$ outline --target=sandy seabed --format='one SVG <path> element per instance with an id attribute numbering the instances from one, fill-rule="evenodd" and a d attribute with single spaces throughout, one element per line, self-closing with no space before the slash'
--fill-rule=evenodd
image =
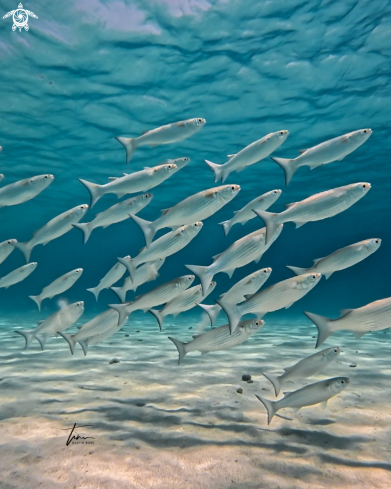
<path id="1" fill-rule="evenodd" d="M 0 388 L 0 489 L 53 489 L 208 488 L 215 489 L 242 488 L 289 489 L 322 488 L 391 489 L 391 372 L 390 368 L 391 336 L 383 331 L 356 340 L 348 333 L 340 333 L 331 337 L 323 346 L 342 346 L 343 354 L 323 374 L 301 383 L 290 383 L 285 390 L 293 390 L 313 381 L 340 375 L 349 376 L 352 380 L 347 390 L 330 401 L 326 409 L 316 406 L 294 413 L 291 409 L 281 410 L 268 427 L 265 408 L 255 397 L 255 393 L 275 400 L 273 387 L 260 373 L 285 367 L 314 352 L 316 328 L 303 319 L 287 320 L 268 318 L 264 327 L 256 336 L 234 350 L 203 355 L 191 353 L 186 356 L 183 365 L 178 366 L 176 348 L 166 337 L 171 335 L 187 341 L 196 329 L 196 320 L 188 316 L 168 319 L 163 332 L 159 332 L 156 321 L 148 315 L 140 315 L 105 343 L 91 348 L 85 358 L 79 346 L 73 357 L 63 338 L 50 338 L 43 353 L 35 341 L 27 352 L 23 350 L 23 338 L 13 333 L 13 329 L 32 327 L 26 319 L 5 318 L 1 323 Z M 73 423 L 84 426 L 74 431 L 76 435 L 94 438 L 66 444 Z M 241 380 L 243 374 L 251 374 L 254 382 L 248 383 Z M 120 363 L 108 364 L 113 357 L 120 359 Z M 244 394 L 236 393 L 240 386 Z"/>

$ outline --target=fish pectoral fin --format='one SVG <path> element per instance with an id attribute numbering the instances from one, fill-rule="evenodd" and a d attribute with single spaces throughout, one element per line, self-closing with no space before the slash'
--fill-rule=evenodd
<path id="1" fill-rule="evenodd" d="M 220 257 L 221 253 L 215 255 L 211 258 L 215 261 Z"/>
<path id="2" fill-rule="evenodd" d="M 346 189 L 339 189 L 335 191 L 334 194 L 335 197 L 341 197 L 345 195 L 347 191 Z"/>
<path id="3" fill-rule="evenodd" d="M 324 258 L 320 258 L 318 259 L 314 259 L 313 261 L 314 265 L 316 265 Z"/>
<path id="4" fill-rule="evenodd" d="M 310 169 L 311 170 L 312 170 L 318 167 L 318 166 L 322 166 L 318 164 L 311 164 L 309 165 L 308 165 Z"/>
<path id="5" fill-rule="evenodd" d="M 301 227 L 307 223 L 305 222 L 298 222 L 294 221 L 295 225 L 296 225 L 296 229 Z"/>
<path id="6" fill-rule="evenodd" d="M 326 409 L 328 400 L 326 400 L 321 403 L 321 407 L 322 409 Z"/>
<path id="7" fill-rule="evenodd" d="M 186 127 L 186 121 L 180 121 L 179 123 L 178 121 L 175 125 L 178 127 Z"/>
<path id="8" fill-rule="evenodd" d="M 289 208 L 295 204 L 296 204 L 296 202 L 292 202 L 294 203 L 285 204 L 285 207 L 288 208 Z"/>
<path id="9" fill-rule="evenodd" d="M 285 310 L 286 309 L 290 308 L 293 304 L 293 302 L 285 306 Z"/>
<path id="10" fill-rule="evenodd" d="M 162 209 L 161 211 L 161 215 L 164 215 L 171 209 L 169 208 L 165 209 Z"/>
<path id="11" fill-rule="evenodd" d="M 327 281 L 327 279 L 335 272 L 328 272 L 330 273 L 325 273 L 324 275 Z"/>
<path id="12" fill-rule="evenodd" d="M 342 138 L 341 137 L 340 143 L 347 143 L 349 141 L 350 137 L 351 136 L 346 136 Z"/>
<path id="13" fill-rule="evenodd" d="M 253 260 L 255 262 L 253 263 L 257 263 L 256 264 L 260 261 L 261 257 L 260 255 L 259 257 Z"/>
<path id="14" fill-rule="evenodd" d="M 352 309 L 343 309 L 341 310 L 340 311 L 341 315 L 342 315 L 341 317 L 345 316 L 354 310 Z"/>

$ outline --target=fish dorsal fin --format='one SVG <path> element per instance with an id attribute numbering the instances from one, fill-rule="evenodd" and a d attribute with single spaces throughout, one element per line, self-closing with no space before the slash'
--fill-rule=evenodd
<path id="1" fill-rule="evenodd" d="M 293 370 L 293 367 L 288 367 L 284 369 L 285 374 L 287 374 Z"/>
<path id="2" fill-rule="evenodd" d="M 221 253 L 219 253 L 215 255 L 211 258 L 214 260 L 215 261 L 220 257 Z"/>
<path id="3" fill-rule="evenodd" d="M 38 320 L 38 324 L 37 322 L 38 326 L 42 324 L 44 320 L 40 320 L 39 322 Z"/>
<path id="4" fill-rule="evenodd" d="M 292 207 L 295 203 L 296 205 L 296 202 L 292 202 L 294 203 L 285 204 L 285 207 L 288 208 Z"/>
<path id="5" fill-rule="evenodd" d="M 285 396 L 291 393 L 291 391 L 285 391 L 283 392 L 284 396 Z"/>
<path id="6" fill-rule="evenodd" d="M 231 154 L 226 156 L 229 158 L 232 158 L 237 155 L 235 154 Z"/>
<path id="7" fill-rule="evenodd" d="M 315 265 L 316 265 L 324 258 L 318 258 L 320 259 L 315 259 L 313 260 L 314 264 Z"/>
<path id="8" fill-rule="evenodd" d="M 171 209 L 169 208 L 165 209 L 162 209 L 161 212 L 162 215 L 168 214 L 166 213 Z"/>
<path id="9" fill-rule="evenodd" d="M 343 309 L 339 312 L 343 315 L 340 317 L 343 317 L 352 312 L 354 310 L 352 309 Z"/>
<path id="10" fill-rule="evenodd" d="M 244 297 L 247 301 L 249 299 L 254 295 L 252 294 L 245 294 Z"/>
<path id="11" fill-rule="evenodd" d="M 296 225 L 296 229 L 301 227 L 307 223 L 305 222 L 300 222 L 294 221 L 295 225 Z"/>
<path id="12" fill-rule="evenodd" d="M 149 170 L 152 168 L 150 167 L 144 167 L 143 170 Z M 124 173 L 124 175 L 128 175 L 126 174 Z"/>
<path id="13" fill-rule="evenodd" d="M 193 335 L 192 338 L 195 339 L 199 337 L 200 336 L 202 335 L 199 334 L 197 335 Z"/>
<path id="14" fill-rule="evenodd" d="M 130 174 L 126 173 L 123 173 L 123 176 L 127 176 Z M 149 170 L 149 167 L 145 167 L 148 168 Z"/>
<path id="15" fill-rule="evenodd" d="M 144 135 L 148 133 L 150 131 L 148 130 L 147 131 L 143 131 L 142 130 L 141 135 Z"/>
<path id="16" fill-rule="evenodd" d="M 143 252 L 146 248 L 147 247 L 143 247 L 139 250 L 139 254 Z"/>
<path id="17" fill-rule="evenodd" d="M 303 149 L 298 151 L 300 155 L 301 154 L 302 154 L 306 152 L 307 150 L 308 149 Z"/>
<path id="18" fill-rule="evenodd" d="M 78 330 L 82 329 L 83 325 L 80 325 L 78 326 L 77 327 Z"/>
<path id="19" fill-rule="evenodd" d="M 119 178 L 117 177 L 108 177 L 109 182 L 110 181 L 113 181 Z"/>
<path id="20" fill-rule="evenodd" d="M 235 216 L 239 211 L 240 210 L 238 210 L 237 210 L 233 212 Z"/>

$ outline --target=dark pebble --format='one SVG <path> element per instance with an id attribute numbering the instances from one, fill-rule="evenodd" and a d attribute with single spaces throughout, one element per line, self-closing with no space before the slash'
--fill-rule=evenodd
<path id="1" fill-rule="evenodd" d="M 270 390 L 266 388 L 262 388 L 263 389 L 261 390 L 268 391 Z"/>
<path id="2" fill-rule="evenodd" d="M 251 375 L 245 374 L 243 375 L 242 376 L 242 381 L 247 381 L 251 380 Z"/>
<path id="3" fill-rule="evenodd" d="M 142 342 L 144 340 L 142 339 L 138 339 L 139 342 Z"/>
<path id="4" fill-rule="evenodd" d="M 129 334 L 125 334 L 125 337 L 129 337 Z"/>
<path id="5" fill-rule="evenodd" d="M 243 389 L 242 388 L 238 388 L 237 391 L 237 393 L 242 394 L 243 393 Z"/>
<path id="6" fill-rule="evenodd" d="M 137 330 L 134 332 L 139 333 L 140 333 L 140 330 Z"/>
<path id="7" fill-rule="evenodd" d="M 145 403 L 143 402 L 140 402 L 136 403 L 137 408 L 138 407 L 142 407 L 145 406 Z"/>
<path id="8" fill-rule="evenodd" d="M 189 330 L 193 329 L 193 327 L 189 327 Z"/>
<path id="9" fill-rule="evenodd" d="M 113 359 L 108 363 L 111 364 L 118 363 L 121 361 L 119 359 L 115 358 Z"/>
<path id="10" fill-rule="evenodd" d="M 246 382 L 248 383 L 253 383 L 253 379 L 252 381 L 251 379 Z"/>
<path id="11" fill-rule="evenodd" d="M 354 363 L 350 364 L 350 367 L 354 368 L 357 367 L 357 363 Z"/>

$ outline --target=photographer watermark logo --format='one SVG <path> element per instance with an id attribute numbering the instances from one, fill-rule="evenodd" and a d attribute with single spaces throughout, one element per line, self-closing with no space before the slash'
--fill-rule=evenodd
<path id="1" fill-rule="evenodd" d="M 28 10 L 23 9 L 23 5 L 21 3 L 18 5 L 18 9 L 9 12 L 3 16 L 3 19 L 13 16 L 13 23 L 12 30 L 14 31 L 18 28 L 20 32 L 23 27 L 27 32 L 29 29 L 28 20 L 29 16 L 33 17 L 37 19 L 39 18 L 32 12 Z"/>

